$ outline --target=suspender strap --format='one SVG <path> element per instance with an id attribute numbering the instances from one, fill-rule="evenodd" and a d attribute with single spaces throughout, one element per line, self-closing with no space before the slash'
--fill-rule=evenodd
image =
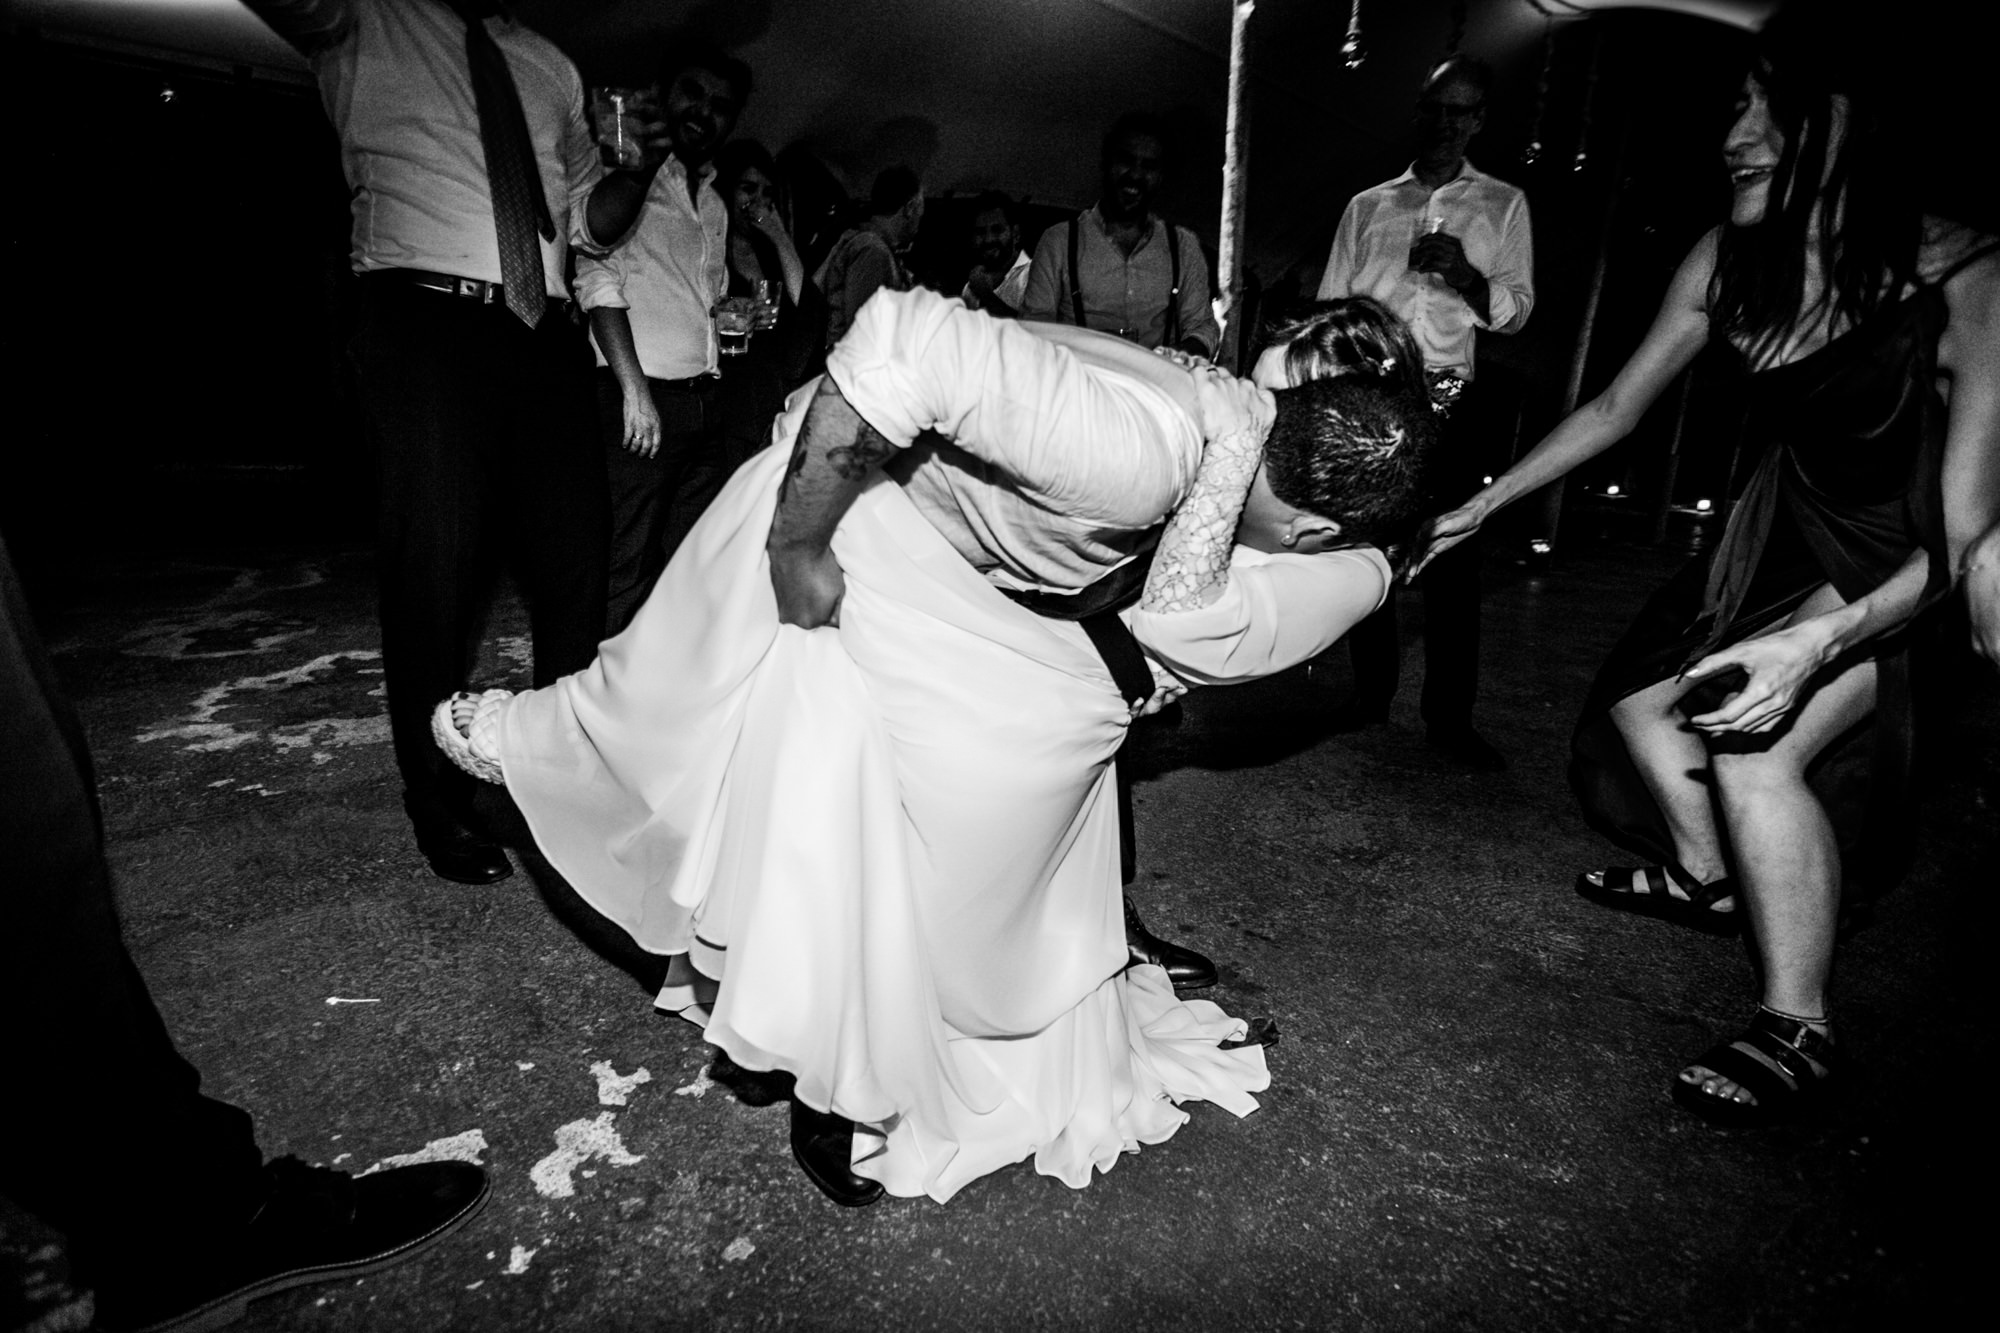
<path id="1" fill-rule="evenodd" d="M 1165 224 L 1170 260 L 1170 288 L 1165 318 L 1165 329 L 1162 346 L 1173 347 L 1180 341 L 1180 317 L 1179 302 L 1181 282 L 1180 251 L 1177 226 L 1168 220 Z"/>
<path id="2" fill-rule="evenodd" d="M 1068 274 L 1074 323 L 1081 328 L 1086 326 L 1085 314 L 1081 284 L 1079 263 L 1080 225 L 1080 216 L 1071 221 L 1068 242 Z"/>

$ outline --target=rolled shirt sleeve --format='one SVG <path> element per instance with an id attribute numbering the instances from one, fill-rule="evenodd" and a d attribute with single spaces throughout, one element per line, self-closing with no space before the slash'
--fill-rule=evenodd
<path id="1" fill-rule="evenodd" d="M 1374 547 L 1357 547 L 1309 555 L 1259 552 L 1238 545 L 1232 553 L 1229 579 L 1220 597 L 1204 607 L 1172 612 L 1127 611 L 1122 615 L 1147 654 L 1181 681 L 1192 686 L 1233 683 L 1265 677 L 1299 664 L 1324 651 L 1384 602 L 1392 576 L 1386 558 Z"/>
<path id="2" fill-rule="evenodd" d="M 906 448 L 924 431 L 933 431 L 1004 476 L 1018 491 L 1080 523 L 1125 532 L 1154 524 L 1185 492 L 1200 458 L 1201 441 L 1197 422 L 1162 392 L 1124 373 L 1090 363 L 1088 351 L 1051 341 L 1013 321 L 999 320 L 933 291 L 878 292 L 864 305 L 853 326 L 828 357 L 828 373 L 857 412 L 894 445 Z M 1105 335 L 1114 346 L 1111 356 L 1142 356 Z"/>
<path id="3" fill-rule="evenodd" d="M 578 254 L 575 268 L 575 291 L 580 308 L 586 311 L 598 308 L 630 309 L 630 304 L 625 294 L 625 268 L 616 249 L 602 255 Z"/>
<path id="4" fill-rule="evenodd" d="M 569 247 L 581 257 L 607 254 L 613 247 L 598 242 L 591 236 L 587 223 L 587 207 L 590 196 L 605 174 L 599 152 L 585 117 L 581 79 L 573 75 L 576 87 L 562 129 L 560 146 L 567 183 L 568 213 L 567 235 Z"/>

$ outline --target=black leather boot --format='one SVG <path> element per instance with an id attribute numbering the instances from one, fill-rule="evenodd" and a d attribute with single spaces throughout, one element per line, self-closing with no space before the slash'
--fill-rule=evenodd
<path id="1" fill-rule="evenodd" d="M 1125 920 L 1128 948 L 1133 962 L 1157 965 L 1163 968 L 1177 991 L 1204 989 L 1217 983 L 1218 975 L 1214 963 L 1206 956 L 1153 935 L 1143 923 L 1128 893 L 1124 899 Z"/>

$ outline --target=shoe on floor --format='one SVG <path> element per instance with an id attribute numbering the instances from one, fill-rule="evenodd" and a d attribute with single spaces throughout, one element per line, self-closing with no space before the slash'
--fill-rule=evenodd
<path id="1" fill-rule="evenodd" d="M 482 1166 L 451 1160 L 390 1169 L 359 1178 L 287 1157 L 266 1164 L 270 1197 L 246 1230 L 242 1252 L 220 1259 L 213 1280 L 191 1288 L 195 1295 L 171 1309 L 136 1311 L 137 1319 L 122 1318 L 114 1307 L 100 1327 L 136 1333 L 202 1333 L 241 1321 L 250 1302 L 301 1286 L 364 1276 L 414 1257 L 471 1221 L 488 1200 L 491 1185 Z"/>
<path id="2" fill-rule="evenodd" d="M 1207 988 L 1217 984 L 1218 974 L 1214 963 L 1204 955 L 1156 936 L 1146 926 L 1138 914 L 1130 896 L 1126 895 L 1124 902 L 1128 950 L 1133 963 L 1157 965 L 1164 969 L 1177 992 Z"/>
<path id="3" fill-rule="evenodd" d="M 1430 727 L 1427 732 L 1427 742 L 1446 757 L 1465 769 L 1475 772 L 1490 773 L 1503 771 L 1509 766 L 1506 757 L 1482 737 L 1469 725 L 1448 727 Z"/>
<path id="4" fill-rule="evenodd" d="M 885 1194 L 880 1182 L 855 1174 L 851 1169 L 853 1122 L 837 1115 L 816 1110 L 795 1098 L 792 1103 L 790 1138 L 795 1158 L 817 1188 L 831 1200 L 844 1207 L 861 1207 L 875 1203 Z"/>
<path id="5" fill-rule="evenodd" d="M 456 824 L 417 830 L 416 840 L 432 871 L 441 878 L 467 885 L 488 885 L 508 878 L 514 871 L 504 848 Z"/>

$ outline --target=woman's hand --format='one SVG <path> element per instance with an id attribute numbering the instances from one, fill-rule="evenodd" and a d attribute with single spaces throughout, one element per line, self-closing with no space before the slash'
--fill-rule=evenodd
<path id="1" fill-rule="evenodd" d="M 1458 508 L 1430 519 L 1420 527 L 1412 543 L 1410 558 L 1402 579 L 1407 584 L 1412 582 L 1432 560 L 1480 531 L 1488 511 L 1476 498 Z"/>
<path id="2" fill-rule="evenodd" d="M 622 445 L 627 451 L 642 457 L 651 458 L 657 454 L 661 441 L 662 423 L 649 389 L 642 384 L 635 389 L 626 389 L 623 395 L 623 430 Z"/>
<path id="3" fill-rule="evenodd" d="M 1735 667 L 1749 673 L 1743 688 L 1728 697 L 1717 710 L 1688 719 L 1693 727 L 1708 734 L 1767 732 L 1782 724 L 1812 680 L 1835 656 L 1835 641 L 1821 616 L 1760 637 L 1749 639 L 1707 656 L 1683 674 L 1683 680 L 1698 681 Z"/>

